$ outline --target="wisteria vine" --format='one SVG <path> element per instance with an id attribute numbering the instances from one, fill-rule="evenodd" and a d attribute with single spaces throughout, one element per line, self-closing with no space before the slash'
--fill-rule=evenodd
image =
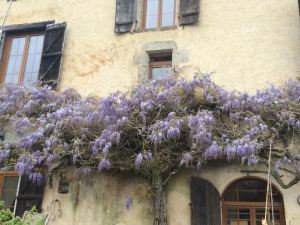
<path id="1" fill-rule="evenodd" d="M 82 97 L 74 90 L 68 89 L 61 93 L 56 92 L 45 86 L 27 90 L 20 86 L 7 86 L 0 92 L 0 122 L 6 132 L 14 132 L 18 137 L 17 143 L 2 144 L 0 148 L 0 160 L 5 167 L 14 167 L 19 174 L 28 174 L 34 182 L 41 183 L 44 175 L 51 174 L 55 169 L 63 170 L 70 166 L 76 167 L 77 174 L 90 174 L 93 170 L 106 171 L 136 171 L 149 177 L 157 173 L 167 176 L 182 167 L 194 167 L 198 172 L 202 165 L 212 160 L 225 160 L 229 162 L 240 162 L 249 166 L 266 161 L 269 146 L 267 141 L 271 139 L 275 143 L 284 143 L 284 147 L 276 151 L 273 157 L 274 175 L 287 164 L 292 170 L 299 181 L 300 169 L 299 165 L 300 151 L 292 152 L 288 150 L 289 143 L 299 137 L 300 127 L 300 82 L 296 80 L 289 80 L 281 87 L 270 86 L 265 91 L 259 91 L 254 95 L 228 91 L 212 82 L 210 76 L 197 76 L 190 80 L 177 80 L 172 78 L 138 85 L 129 92 L 125 93 L 116 92 L 104 98 Z"/>

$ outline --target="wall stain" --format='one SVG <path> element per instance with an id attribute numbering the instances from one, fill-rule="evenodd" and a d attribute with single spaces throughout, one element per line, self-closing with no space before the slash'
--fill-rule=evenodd
<path id="1" fill-rule="evenodd" d="M 108 64 L 112 64 L 119 58 L 119 54 L 117 51 L 118 48 L 115 43 L 112 43 L 106 48 L 95 49 L 95 45 L 94 47 L 88 45 L 83 48 L 85 49 L 90 49 L 90 51 L 81 53 L 77 55 L 75 54 L 74 56 L 70 55 L 66 55 L 66 57 L 70 57 L 72 58 L 71 62 L 73 63 L 69 64 L 63 66 L 68 70 L 74 71 L 73 72 L 73 74 L 83 77 L 88 77 L 98 75 L 102 67 Z M 68 47 L 71 48 L 75 48 L 77 47 L 81 49 L 82 47 L 73 41 Z"/>

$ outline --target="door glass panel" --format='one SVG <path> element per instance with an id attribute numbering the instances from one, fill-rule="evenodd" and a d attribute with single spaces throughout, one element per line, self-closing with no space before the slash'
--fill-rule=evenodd
<path id="1" fill-rule="evenodd" d="M 18 83 L 22 60 L 24 51 L 25 41 L 25 37 L 16 37 L 18 38 L 13 38 L 10 52 L 8 62 L 5 78 L 5 83 Z"/>

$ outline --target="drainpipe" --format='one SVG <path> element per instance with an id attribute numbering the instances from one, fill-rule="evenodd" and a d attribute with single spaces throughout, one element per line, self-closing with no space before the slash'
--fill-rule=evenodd
<path id="1" fill-rule="evenodd" d="M 21 175 L 19 175 L 18 183 L 17 187 L 16 198 L 15 199 L 14 210 L 13 214 L 15 218 L 16 212 L 16 210 L 18 202 L 19 191 L 20 187 L 21 179 Z"/>

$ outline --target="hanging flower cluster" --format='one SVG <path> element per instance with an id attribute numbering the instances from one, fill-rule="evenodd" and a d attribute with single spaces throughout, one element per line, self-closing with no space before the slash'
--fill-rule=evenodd
<path id="1" fill-rule="evenodd" d="M 211 160 L 240 161 L 249 165 L 255 164 L 266 159 L 268 149 L 263 142 L 271 138 L 278 141 L 288 142 L 300 132 L 300 81 L 290 80 L 281 88 L 271 86 L 263 91 L 259 91 L 254 95 L 227 91 L 213 83 L 209 76 L 197 76 L 190 80 L 176 80 L 171 78 L 163 81 L 156 81 L 138 85 L 131 91 L 127 93 L 116 92 L 104 98 L 87 97 L 83 98 L 75 91 L 71 89 L 66 90 L 62 93 L 58 93 L 45 86 L 28 90 L 19 86 L 6 86 L 0 94 L 0 120 L 5 129 L 18 135 L 18 141 L 11 146 L 3 145 L 0 149 L 0 159 L 7 166 L 13 166 L 21 174 L 28 174 L 34 182 L 41 182 L 42 174 L 50 172 L 54 164 L 64 167 L 75 165 L 78 174 L 90 174 L 93 169 L 104 170 L 138 170 L 142 173 L 150 174 L 154 171 L 168 173 L 175 168 L 183 166 L 194 167 L 199 171 L 203 164 Z M 281 149 L 275 167 L 276 171 L 286 163 L 292 164 L 299 174 L 299 157 L 294 156 L 285 149 Z"/>

